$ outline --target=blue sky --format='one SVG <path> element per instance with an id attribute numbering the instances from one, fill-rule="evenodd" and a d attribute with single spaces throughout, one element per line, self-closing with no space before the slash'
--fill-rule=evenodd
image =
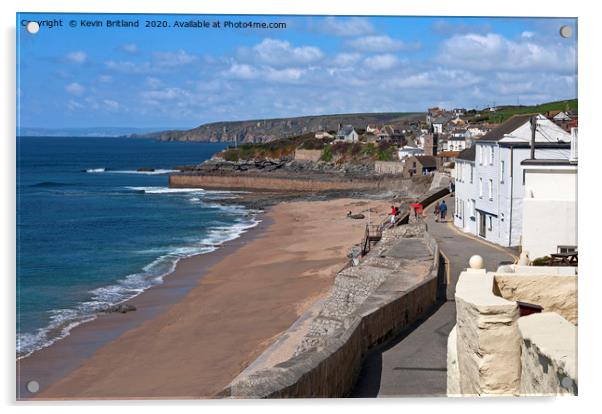
<path id="1" fill-rule="evenodd" d="M 493 104 L 528 104 L 577 97 L 577 35 L 566 40 L 558 35 L 560 26 L 567 24 L 576 29 L 576 19 L 405 17 L 246 16 L 21 14 L 17 16 L 18 70 L 17 101 L 20 125 L 27 127 L 105 127 L 109 126 L 190 128 L 206 122 L 338 113 L 396 111 L 422 111 L 429 107 L 482 107 Z M 145 20 L 185 21 L 190 20 L 225 21 L 284 22 L 287 29 L 224 29 L 144 28 Z M 69 28 L 69 21 L 92 20 L 123 19 L 141 21 L 139 28 Z M 64 27 L 43 28 L 35 35 L 28 34 L 20 24 L 25 20 L 45 20 L 62 19 Z"/>

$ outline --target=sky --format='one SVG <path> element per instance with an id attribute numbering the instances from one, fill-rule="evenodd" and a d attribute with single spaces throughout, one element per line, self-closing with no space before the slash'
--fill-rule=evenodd
<path id="1" fill-rule="evenodd" d="M 177 15 L 18 14 L 17 19 L 17 103 L 18 125 L 24 127 L 68 128 L 95 127 L 190 128 L 209 122 L 360 112 L 406 112 L 423 111 L 432 106 L 475 108 L 506 104 L 532 104 L 577 97 L 577 19 L 524 18 L 370 17 Z M 224 22 L 284 23 L 287 28 L 223 28 Z M 220 27 L 198 28 L 175 27 L 175 22 L 191 21 L 220 22 Z M 107 27 L 106 20 L 139 21 L 139 27 Z M 28 20 L 41 22 L 40 32 L 31 35 L 24 28 Z M 574 34 L 569 38 L 560 37 L 559 30 L 562 25 L 570 25 Z M 82 21 L 100 21 L 103 27 L 82 27 Z M 63 26 L 50 27 L 43 21 L 62 20 Z M 145 27 L 149 21 L 160 27 Z"/>

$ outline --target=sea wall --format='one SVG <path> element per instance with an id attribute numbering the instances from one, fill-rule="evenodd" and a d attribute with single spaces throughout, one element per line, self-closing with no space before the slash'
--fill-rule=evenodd
<path id="1" fill-rule="evenodd" d="M 281 363 L 238 376 L 220 395 L 235 398 L 280 398 L 343 397 L 351 391 L 359 374 L 362 362 L 369 350 L 391 338 L 411 325 L 437 302 L 438 284 L 442 280 L 439 249 L 434 239 L 427 232 L 416 236 L 415 229 L 408 229 L 416 224 L 389 230 L 383 238 L 360 265 L 346 268 L 337 275 L 334 287 L 292 356 Z"/>
<path id="2" fill-rule="evenodd" d="M 374 169 L 376 173 L 381 174 L 402 174 L 404 165 L 402 161 L 375 161 Z"/>
<path id="3" fill-rule="evenodd" d="M 430 177 L 419 177 L 419 179 L 403 179 L 392 177 L 387 177 L 369 180 L 333 177 L 329 179 L 319 179 L 312 177 L 303 178 L 249 175 L 242 174 L 238 175 L 184 174 L 174 174 L 169 176 L 169 186 L 173 188 L 221 188 L 241 190 L 291 191 L 312 192 L 339 190 L 397 190 L 415 194 L 423 193 L 430 185 Z"/>
<path id="4" fill-rule="evenodd" d="M 313 150 L 299 149 L 295 149 L 294 159 L 300 161 L 311 161 L 316 162 L 320 160 L 322 154 L 322 150 Z"/>

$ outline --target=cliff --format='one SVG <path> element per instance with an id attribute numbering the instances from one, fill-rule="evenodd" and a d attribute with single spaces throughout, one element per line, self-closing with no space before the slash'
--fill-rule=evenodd
<path id="1" fill-rule="evenodd" d="M 396 124 L 415 121 L 423 118 L 423 113 L 366 113 L 364 114 L 349 114 L 270 119 L 210 123 L 188 130 L 173 130 L 142 134 L 133 134 L 128 136 L 134 138 L 153 138 L 164 141 L 234 142 L 234 140 L 251 143 L 272 141 L 278 139 L 291 137 L 322 130 L 327 131 L 337 131 L 339 124 L 350 124 L 359 129 L 364 129 L 368 125 L 375 125 Z"/>

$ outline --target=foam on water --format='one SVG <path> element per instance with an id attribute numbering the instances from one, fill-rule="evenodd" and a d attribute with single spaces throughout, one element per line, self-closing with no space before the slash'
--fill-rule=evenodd
<path id="1" fill-rule="evenodd" d="M 113 284 L 97 288 L 89 291 L 90 299 L 79 303 L 71 309 L 58 309 L 50 311 L 50 323 L 36 332 L 17 333 L 17 355 L 18 359 L 31 355 L 35 351 L 49 346 L 68 335 L 73 328 L 81 324 L 94 320 L 97 314 L 110 306 L 121 303 L 135 297 L 151 287 L 163 283 L 164 277 L 173 272 L 179 260 L 186 257 L 213 252 L 226 242 L 236 239 L 250 229 L 258 225 L 260 221 L 256 216 L 259 210 L 249 210 L 239 205 L 222 205 L 211 202 L 204 202 L 199 198 L 206 192 L 201 189 L 173 189 L 165 187 L 129 187 L 129 189 L 151 194 L 196 193 L 195 201 L 206 208 L 218 209 L 236 216 L 235 221 L 232 225 L 219 225 L 211 226 L 203 237 L 185 246 L 173 246 L 168 249 L 148 249 L 140 252 L 160 254 L 157 258 L 142 268 L 140 272 L 130 274 Z M 230 192 L 218 192 L 223 196 Z"/>

